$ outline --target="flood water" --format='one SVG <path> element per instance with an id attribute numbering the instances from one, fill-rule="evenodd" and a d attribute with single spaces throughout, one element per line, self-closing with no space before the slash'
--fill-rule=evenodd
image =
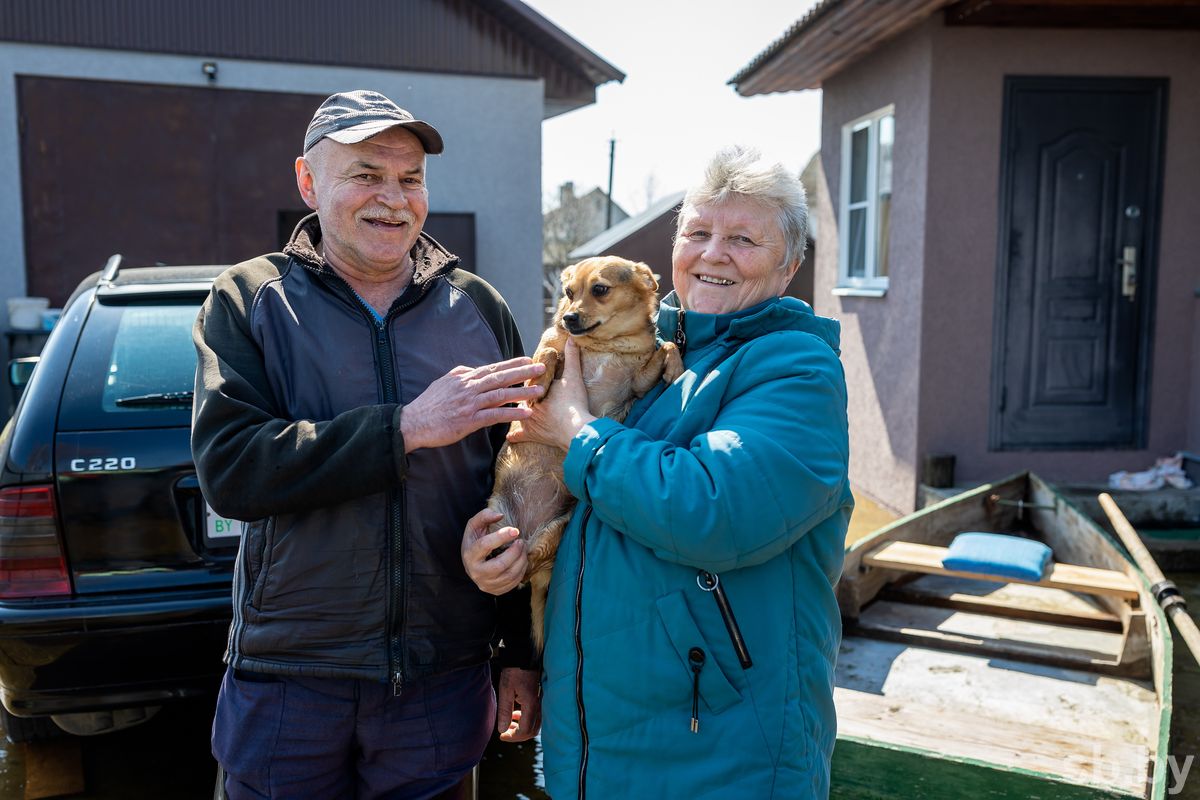
<path id="1" fill-rule="evenodd" d="M 0 800 L 24 800 L 28 767 L 56 772 L 72 769 L 81 760 L 85 791 L 69 797 L 91 800 L 209 800 L 212 796 L 216 766 L 208 751 L 212 713 L 211 703 L 195 701 L 164 709 L 148 723 L 122 732 L 96 737 L 57 740 L 49 745 L 33 745 L 45 749 L 42 753 L 27 749 L 28 745 L 12 745 L 0 739 Z M 541 777 L 541 741 L 510 744 L 494 739 L 481 762 L 479 800 L 548 800 Z M 72 761 L 71 750 L 78 750 L 79 761 Z M 68 755 L 64 758 L 61 751 L 64 745 Z"/>
<path id="2" fill-rule="evenodd" d="M 76 763 L 81 763 L 86 791 L 70 796 L 87 800 L 207 800 L 211 798 L 216 766 L 207 750 L 212 714 L 211 701 L 190 701 L 165 708 L 148 723 L 119 733 L 83 739 L 68 739 L 65 746 L 69 757 L 63 762 L 68 765 L 73 747 Z M 480 767 L 479 800 L 549 800 L 541 776 L 541 748 L 539 740 L 514 745 L 493 740 Z M 1200 760 L 1200 715 L 1193 710 L 1200 707 L 1200 669 L 1180 639 L 1176 636 L 1174 716 L 1170 752 L 1181 763 L 1189 754 Z M 29 766 L 32 772 L 69 768 L 55 763 L 44 752 L 32 751 L 21 745 L 9 745 L 0 740 L 0 800 L 24 800 Z M 1200 611 L 1200 571 L 1172 575 L 1186 595 L 1193 613 Z M 1200 765 L 1195 766 L 1179 791 L 1170 797 L 1180 800 L 1200 800 Z"/>

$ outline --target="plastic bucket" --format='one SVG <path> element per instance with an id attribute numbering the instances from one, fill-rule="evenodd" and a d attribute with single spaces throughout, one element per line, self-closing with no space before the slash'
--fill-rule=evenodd
<path id="1" fill-rule="evenodd" d="M 44 297 L 17 297 L 7 299 L 7 308 L 10 328 L 26 330 L 42 330 L 42 312 L 49 307 L 49 299 Z"/>

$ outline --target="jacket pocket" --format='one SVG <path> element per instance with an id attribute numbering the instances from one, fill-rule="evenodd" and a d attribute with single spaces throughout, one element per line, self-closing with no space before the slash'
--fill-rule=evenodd
<path id="1" fill-rule="evenodd" d="M 728 679 L 713 656 L 713 650 L 702 635 L 688 606 L 683 592 L 679 591 L 658 598 L 656 602 L 658 613 L 680 662 L 682 680 L 697 681 L 699 695 L 710 712 L 719 714 L 741 700 L 741 696 Z M 699 668 L 698 682 L 694 669 L 695 655 L 692 651 L 698 648 L 706 655 Z"/>
<path id="2" fill-rule="evenodd" d="M 250 787 L 262 797 L 270 795 L 270 766 L 276 749 L 284 713 L 286 686 L 278 677 L 259 674 L 239 678 L 235 673 L 246 675 L 239 670 L 228 669 L 224 676 L 215 712 L 211 742 L 213 756 L 229 775 Z"/>
<path id="3" fill-rule="evenodd" d="M 249 580 L 252 587 L 250 604 L 256 609 L 261 608 L 275 528 L 275 518 L 271 518 L 250 523 L 247 534 L 246 544 L 248 555 Z"/>

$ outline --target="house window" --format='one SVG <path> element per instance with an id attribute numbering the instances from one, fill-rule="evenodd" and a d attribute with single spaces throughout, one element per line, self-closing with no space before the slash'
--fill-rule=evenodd
<path id="1" fill-rule="evenodd" d="M 855 294 L 882 295 L 888 287 L 888 246 L 892 189 L 894 126 L 894 108 L 889 106 L 845 125 L 842 131 L 842 164 L 840 210 L 840 245 L 838 294 Z"/>

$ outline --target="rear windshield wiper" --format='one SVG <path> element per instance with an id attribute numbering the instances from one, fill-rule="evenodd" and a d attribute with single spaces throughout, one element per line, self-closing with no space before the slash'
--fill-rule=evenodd
<path id="1" fill-rule="evenodd" d="M 153 393 L 119 398 L 114 402 L 119 406 L 169 406 L 191 404 L 193 397 L 193 390 Z"/>

